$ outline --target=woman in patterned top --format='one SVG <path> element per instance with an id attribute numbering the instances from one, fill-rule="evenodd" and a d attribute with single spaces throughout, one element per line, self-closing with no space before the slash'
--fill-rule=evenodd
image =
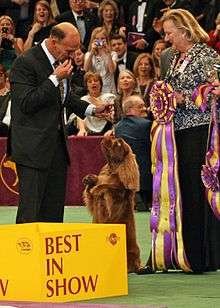
<path id="1" fill-rule="evenodd" d="M 202 112 L 197 108 L 192 100 L 192 94 L 195 88 L 210 81 L 210 77 L 213 70 L 213 65 L 220 62 L 219 56 L 212 48 L 208 47 L 206 43 L 209 39 L 208 34 L 201 28 L 196 20 L 188 11 L 181 9 L 177 9 L 168 11 L 162 18 L 165 35 L 165 41 L 169 41 L 177 50 L 170 68 L 167 74 L 166 79 L 172 86 L 175 92 L 178 106 L 176 112 L 174 120 L 175 126 L 179 168 L 179 176 L 182 199 L 183 217 L 183 236 L 186 253 L 189 262 L 194 273 L 201 273 L 206 271 L 217 270 L 220 265 L 220 250 L 219 246 L 220 227 L 220 223 L 214 216 L 210 209 L 206 199 L 204 187 L 201 180 L 201 168 L 205 161 L 208 135 L 208 128 L 210 120 L 210 108 L 206 112 Z"/>
<path id="2" fill-rule="evenodd" d="M 208 131 L 210 119 L 210 107 L 207 111 L 202 112 L 197 108 L 192 100 L 192 94 L 195 88 L 210 81 L 210 74 L 212 73 L 214 64 L 220 61 L 218 53 L 206 44 L 209 38 L 208 34 L 203 30 L 193 16 L 188 11 L 181 9 L 173 9 L 165 13 L 162 18 L 164 32 L 165 34 L 165 41 L 170 42 L 176 51 L 169 70 L 166 75 L 166 81 L 170 83 L 174 90 L 177 102 L 177 107 L 174 118 L 176 144 L 177 144 L 179 180 L 182 200 L 182 210 L 183 238 L 186 255 L 193 273 L 202 273 L 206 271 L 216 271 L 220 266 L 220 222 L 217 220 L 209 207 L 205 194 L 205 190 L 201 178 L 201 170 L 202 166 L 205 162 L 205 156 L 207 147 Z M 145 274 L 152 273 L 151 264 L 151 260 L 149 260 L 146 267 L 141 270 L 140 274 Z"/>

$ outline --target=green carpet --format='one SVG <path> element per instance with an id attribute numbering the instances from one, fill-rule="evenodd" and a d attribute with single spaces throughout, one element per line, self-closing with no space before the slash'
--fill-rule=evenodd
<path id="1" fill-rule="evenodd" d="M 124 304 L 132 306 L 165 306 L 169 308 L 220 308 L 220 271 L 201 275 L 188 275 L 180 272 L 178 273 L 173 271 L 166 274 L 162 273 L 151 275 L 138 276 L 135 274 L 129 274 L 129 295 L 125 296 L 99 299 L 87 301 L 88 303 L 111 304 Z M 141 258 L 144 265 L 150 250 L 149 213 L 136 213 L 137 232 L 138 240 L 141 250 Z M 80 207 L 66 207 L 65 212 L 65 222 L 90 222 L 91 220 L 87 212 L 86 208 Z M 11 224 L 15 222 L 16 207 L 0 207 L 0 224 Z"/>

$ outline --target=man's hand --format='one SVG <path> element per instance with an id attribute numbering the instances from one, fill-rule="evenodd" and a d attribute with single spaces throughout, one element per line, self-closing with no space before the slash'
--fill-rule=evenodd
<path id="1" fill-rule="evenodd" d="M 135 41 L 135 43 L 134 41 L 132 45 L 138 49 L 143 50 L 146 46 L 147 44 L 145 40 L 143 39 L 139 39 Z"/>
<path id="2" fill-rule="evenodd" d="M 72 62 L 70 58 L 69 60 L 66 60 L 62 63 L 57 66 L 54 70 L 53 74 L 56 75 L 57 79 L 60 80 L 67 78 L 69 78 L 71 75 L 73 68 Z"/>
<path id="3" fill-rule="evenodd" d="M 26 4 L 29 2 L 26 0 L 11 0 L 11 2 L 21 6 L 21 5 Z"/>
<path id="4" fill-rule="evenodd" d="M 183 105 L 185 102 L 185 97 L 183 93 L 179 92 L 174 91 L 176 92 L 174 92 L 176 100 L 176 101 L 178 105 Z"/>
<path id="5" fill-rule="evenodd" d="M 103 104 L 100 100 L 97 99 L 98 103 L 96 106 L 95 112 L 95 116 L 101 118 L 110 118 L 111 116 L 111 114 L 113 110 L 113 106 L 114 106 L 112 102 Z"/>

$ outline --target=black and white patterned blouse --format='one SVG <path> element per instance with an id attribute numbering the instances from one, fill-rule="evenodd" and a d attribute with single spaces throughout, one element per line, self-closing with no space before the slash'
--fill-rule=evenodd
<path id="1" fill-rule="evenodd" d="M 174 122 L 175 126 L 175 130 L 185 129 L 202 125 L 208 124 L 210 120 L 210 109 L 205 112 L 202 112 L 197 108 L 192 100 L 192 94 L 195 88 L 200 85 L 207 83 L 210 79 L 211 74 L 213 74 L 213 65 L 216 63 L 220 64 L 220 58 L 218 53 L 204 43 L 195 43 L 192 47 L 187 53 L 185 57 L 178 67 L 175 67 L 181 53 L 176 52 L 174 58 L 165 78 L 173 87 L 174 91 L 181 92 L 185 97 L 185 104 L 178 106 L 175 115 Z"/>

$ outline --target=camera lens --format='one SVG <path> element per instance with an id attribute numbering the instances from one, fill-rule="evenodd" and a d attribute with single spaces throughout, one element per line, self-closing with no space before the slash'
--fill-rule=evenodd
<path id="1" fill-rule="evenodd" d="M 8 31 L 8 27 L 2 27 L 2 33 L 7 33 Z"/>

